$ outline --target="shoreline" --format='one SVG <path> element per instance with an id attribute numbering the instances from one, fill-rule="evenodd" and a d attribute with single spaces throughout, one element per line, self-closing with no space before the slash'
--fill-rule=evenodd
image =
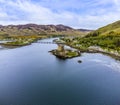
<path id="1" fill-rule="evenodd" d="M 77 48 L 65 43 L 65 45 L 78 50 L 81 52 L 79 53 L 101 53 L 105 55 L 107 55 L 117 60 L 120 60 L 120 54 L 118 55 L 117 55 L 114 53 L 109 52 L 102 49 L 103 51 L 98 50 L 96 49 L 92 49 L 92 50 L 88 48 L 84 50 L 82 49 Z"/>
<path id="2" fill-rule="evenodd" d="M 116 54 L 115 52 L 111 52 L 105 51 L 105 50 L 101 48 L 100 50 L 95 48 L 89 49 L 90 48 L 85 49 L 81 49 L 73 46 L 69 44 L 65 43 L 65 45 L 78 50 L 81 52 L 79 53 L 101 53 L 109 56 L 117 60 L 120 60 L 120 54 Z M 0 43 L 0 47 L 1 46 L 4 48 L 16 48 L 30 45 L 35 42 L 39 40 L 45 39 L 47 38 L 40 38 L 42 39 L 35 40 L 29 43 L 21 45 L 17 44 L 19 45 L 15 44 L 17 45 L 8 44 Z M 99 47 L 99 46 L 98 45 L 98 47 Z M 73 58 L 73 57 L 72 56 L 72 58 Z"/>

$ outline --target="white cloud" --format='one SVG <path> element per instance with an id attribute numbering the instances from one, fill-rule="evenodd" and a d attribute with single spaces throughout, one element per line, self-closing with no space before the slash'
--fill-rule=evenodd
<path id="1" fill-rule="evenodd" d="M 120 0 L 113 0 L 113 1 L 115 4 L 118 11 L 120 11 Z"/>
<path id="2" fill-rule="evenodd" d="M 82 14 L 78 12 L 76 12 L 65 10 L 60 11 L 56 12 L 52 11 L 50 8 L 43 6 L 38 3 L 34 3 L 30 0 L 15 0 L 17 1 L 11 0 L 8 1 L 4 0 L 0 0 L 0 24 L 22 24 L 29 23 L 46 24 L 62 24 L 69 25 L 76 28 L 90 28 L 92 29 L 97 28 L 112 22 L 120 19 L 120 15 L 118 10 L 109 11 L 102 8 L 90 9 L 93 11 L 91 11 L 86 14 Z M 96 2 L 96 0 L 82 4 L 84 5 L 77 3 L 83 7 L 81 7 L 82 9 L 85 5 L 86 7 L 92 3 L 91 6 L 95 6 L 105 4 L 110 2 L 107 0 Z M 119 4 L 118 0 L 114 0 L 111 2 L 114 2 L 116 6 L 117 5 Z M 63 6 L 67 5 L 65 1 Z M 71 3 L 73 3 L 73 0 L 71 0 Z M 75 6 L 73 5 L 72 5 L 73 7 Z M 118 5 L 117 9 L 119 7 Z"/>
<path id="3" fill-rule="evenodd" d="M 14 7 L 14 8 L 24 12 L 28 15 L 25 16 L 26 20 L 26 24 L 27 22 L 31 22 L 41 24 L 56 24 L 60 23 L 64 24 L 65 22 L 65 24 L 69 24 L 69 23 L 74 21 L 74 17 L 72 13 L 68 12 L 56 13 L 53 12 L 49 9 L 36 4 L 31 3 L 33 2 L 27 1 L 22 2 L 21 0 L 17 0 L 16 2 L 10 1 L 6 3 L 8 4 L 4 4 L 7 6 Z M 23 22 L 21 19 L 22 18 L 17 17 L 17 15 L 15 16 L 19 19 L 15 21 L 13 19 L 13 22 L 10 18 L 12 17 L 11 16 L 7 18 L 9 18 L 8 21 L 10 19 L 11 20 L 6 22 L 8 23 L 5 22 L 4 24 L 12 24 L 10 23 L 16 24 L 18 22 L 20 22 L 20 23 L 17 24 L 23 23 L 25 23 L 25 19 Z M 7 12 L 5 11 L 4 11 L 5 13 Z M 4 15 L 3 17 L 5 17 Z M 3 20 L 4 22 L 4 19 Z M 21 20 L 21 22 L 20 21 Z"/>

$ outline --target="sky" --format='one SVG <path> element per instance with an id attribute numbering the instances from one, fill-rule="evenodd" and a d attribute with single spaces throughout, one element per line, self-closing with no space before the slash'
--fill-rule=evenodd
<path id="1" fill-rule="evenodd" d="M 120 0 L 0 0 L 0 23 L 1 25 L 5 25 L 16 24 L 14 25 L 21 24 L 26 24 L 30 23 L 41 24 L 61 24 L 70 26 L 74 28 L 79 28 L 96 29 L 100 27 L 104 26 L 113 22 L 120 20 Z"/>

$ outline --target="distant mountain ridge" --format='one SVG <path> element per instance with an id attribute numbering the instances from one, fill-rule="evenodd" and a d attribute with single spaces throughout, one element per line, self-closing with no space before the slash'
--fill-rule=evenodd
<path id="1" fill-rule="evenodd" d="M 26 24 L 24 25 L 10 25 L 4 26 L 0 25 L 0 35 L 6 34 L 11 35 L 82 35 L 87 33 L 85 32 L 84 31 L 75 29 L 68 26 L 62 25 L 63 24 L 55 25 L 44 25 L 30 24 Z"/>
<path id="2" fill-rule="evenodd" d="M 95 30 L 83 29 L 76 29 L 83 32 L 90 32 Z"/>

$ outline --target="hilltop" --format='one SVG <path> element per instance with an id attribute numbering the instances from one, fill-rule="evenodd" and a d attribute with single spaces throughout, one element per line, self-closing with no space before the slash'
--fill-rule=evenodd
<path id="1" fill-rule="evenodd" d="M 94 31 L 88 34 L 88 36 L 92 36 L 105 35 L 120 35 L 120 20 L 118 21 L 117 21 L 113 23 L 109 24 Z"/>

